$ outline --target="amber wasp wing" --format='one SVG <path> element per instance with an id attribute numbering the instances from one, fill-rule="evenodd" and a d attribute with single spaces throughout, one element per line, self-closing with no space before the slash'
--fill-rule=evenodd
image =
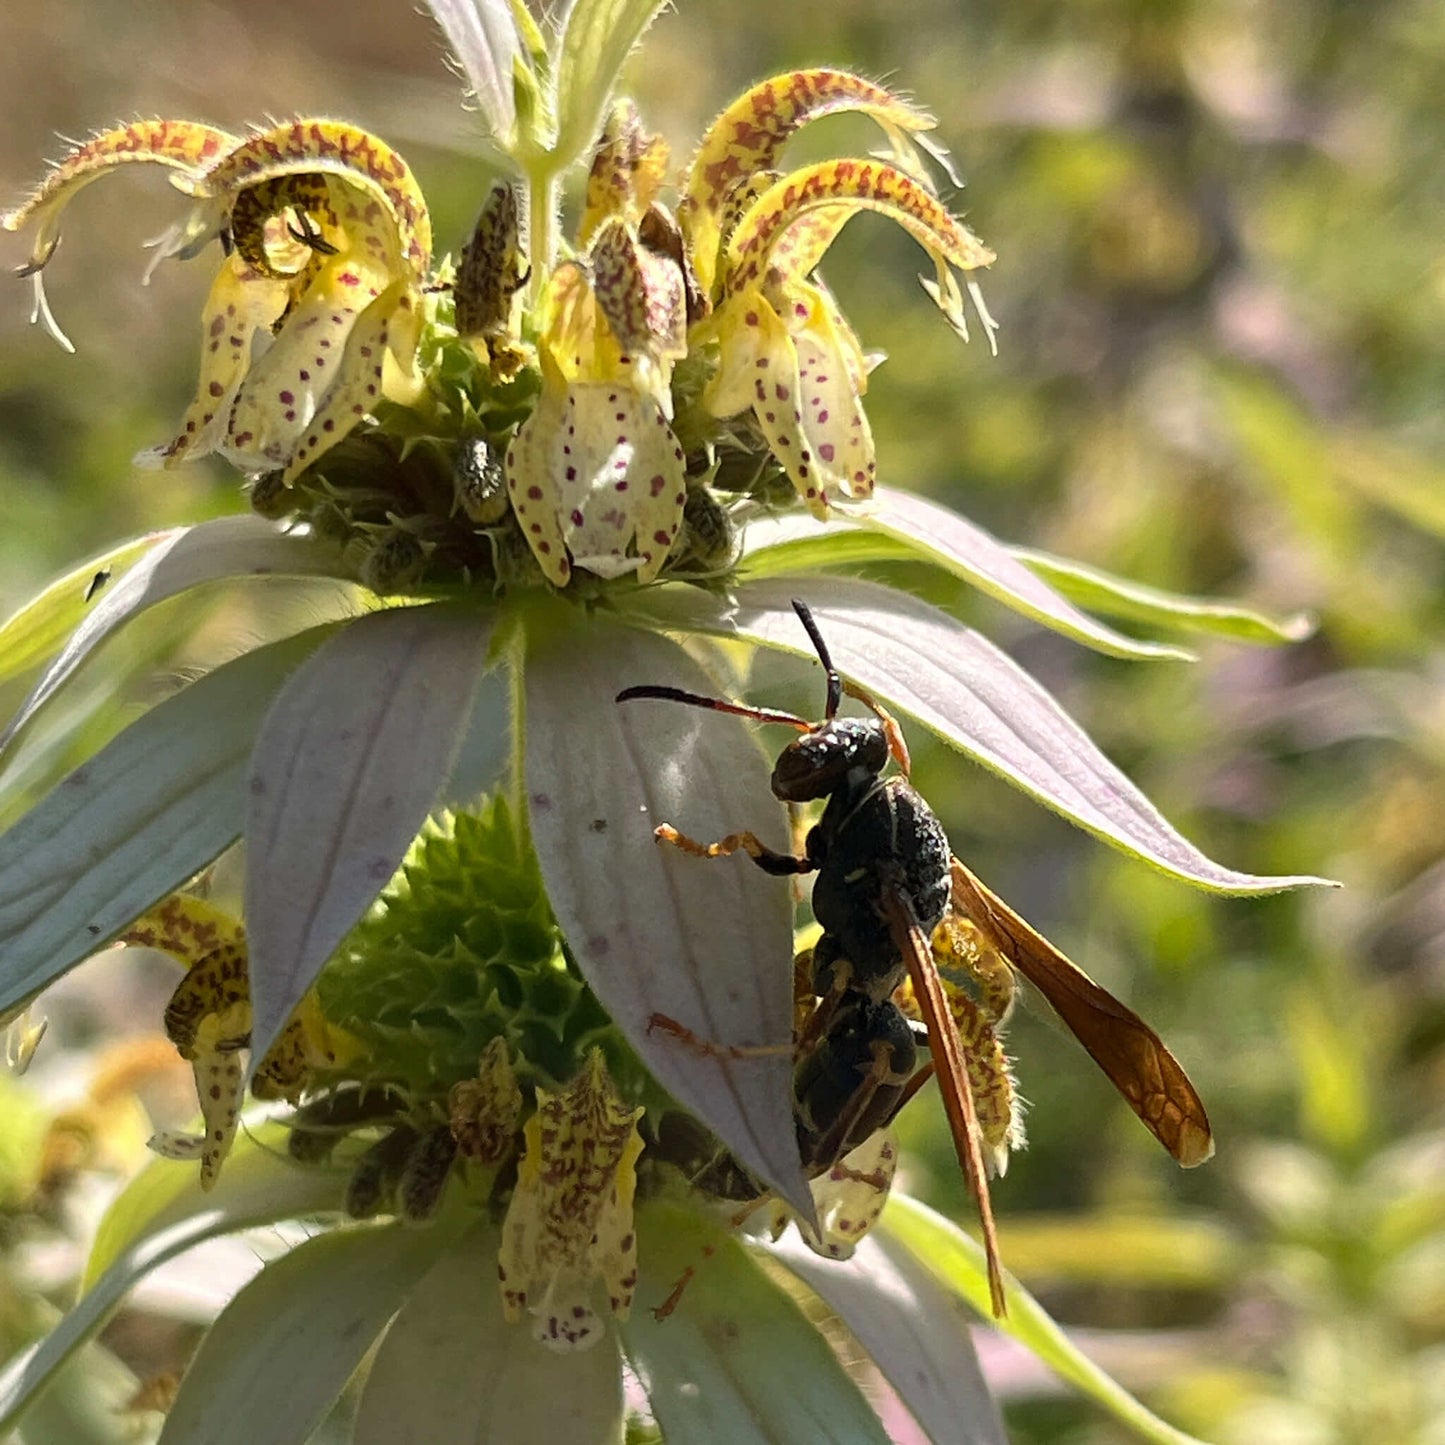
<path id="1" fill-rule="evenodd" d="M 906 963 L 918 1009 L 927 1030 L 931 1055 L 956 1153 L 979 1212 L 993 1315 L 999 1319 L 1007 1313 L 1001 1262 L 982 1143 L 982 1132 L 963 1054 L 963 1044 L 940 979 L 931 944 L 905 901 L 895 894 L 884 902 L 894 939 Z"/>
<path id="2" fill-rule="evenodd" d="M 1188 1169 L 1206 1162 L 1215 1150 L 1206 1109 L 1182 1066 L 1150 1026 L 1073 963 L 993 892 L 955 857 L 951 866 L 951 907 L 978 926 L 1008 963 L 1037 988 L 1141 1120 L 1177 1162 Z"/>

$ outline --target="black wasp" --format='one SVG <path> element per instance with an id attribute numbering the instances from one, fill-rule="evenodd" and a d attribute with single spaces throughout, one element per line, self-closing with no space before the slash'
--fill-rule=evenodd
<path id="1" fill-rule="evenodd" d="M 793 1090 L 800 1150 L 807 1169 L 819 1174 L 889 1121 L 931 1069 L 938 1073 L 956 1149 L 981 1211 L 994 1313 L 1004 1313 L 1004 1298 L 976 1114 L 958 1032 L 935 967 L 929 940 L 949 909 L 953 889 L 951 848 L 940 822 L 908 780 L 908 753 L 899 728 L 883 707 L 857 687 L 845 686 L 809 609 L 795 598 L 793 606 L 826 672 L 825 716 L 819 722 L 662 686 L 630 686 L 616 700 L 662 699 L 784 725 L 803 733 L 779 755 L 770 780 L 774 794 L 789 805 L 827 800 L 799 855 L 779 853 L 745 830 L 713 843 L 699 843 L 666 824 L 656 829 L 657 838 L 696 856 L 716 858 L 742 850 L 764 871 L 780 876 L 816 873 L 811 904 L 823 933 L 812 952 L 810 989 L 819 1002 L 797 1036 Z M 919 1074 L 914 1030 L 892 996 L 909 977 L 927 1029 L 933 1063 Z M 867 718 L 837 716 L 845 690 L 874 713 Z M 656 1015 L 650 1025 L 686 1035 L 676 1022 Z M 900 771 L 884 777 L 891 760 Z"/>

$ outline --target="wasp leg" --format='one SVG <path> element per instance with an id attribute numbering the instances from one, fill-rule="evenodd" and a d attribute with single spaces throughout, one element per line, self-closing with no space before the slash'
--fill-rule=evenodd
<path id="1" fill-rule="evenodd" d="M 844 682 L 843 689 L 847 695 L 862 703 L 875 714 L 883 725 L 890 755 L 898 765 L 904 777 L 908 778 L 911 771 L 911 757 L 900 726 L 890 713 L 870 694 L 854 683 Z"/>
<path id="2" fill-rule="evenodd" d="M 651 1308 L 654 1319 L 661 1322 L 667 1319 L 678 1306 L 685 1291 L 703 1264 L 715 1255 L 719 1246 L 713 1242 L 702 1246 L 698 1264 L 687 1266 L 661 1305 Z M 728 1222 L 728 1231 L 737 1231 L 755 1211 L 773 1197 L 769 1192 L 756 1199 L 734 1214 Z"/>
<path id="3" fill-rule="evenodd" d="M 712 843 L 702 843 L 683 834 L 669 824 L 664 824 L 655 829 L 655 838 L 694 856 L 713 858 L 728 856 L 740 850 L 746 852 L 756 865 L 773 876 L 789 876 L 814 871 L 818 865 L 808 858 L 780 853 L 767 847 L 750 831 L 739 832 Z"/>
<path id="4" fill-rule="evenodd" d="M 650 1034 L 655 1031 L 666 1033 L 702 1056 L 715 1058 L 738 1059 L 772 1056 L 783 1053 L 790 1054 L 794 1052 L 794 1044 L 750 1045 L 730 1045 L 704 1039 L 685 1025 L 667 1015 L 655 1012 L 648 1017 L 647 1030 Z"/>

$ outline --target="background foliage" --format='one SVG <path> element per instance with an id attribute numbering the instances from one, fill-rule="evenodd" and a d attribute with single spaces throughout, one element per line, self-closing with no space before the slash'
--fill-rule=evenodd
<path id="1" fill-rule="evenodd" d="M 965 610 L 1047 683 L 1185 832 L 1221 861 L 1256 872 L 1316 872 L 1342 879 L 1343 891 L 1261 901 L 1208 899 L 1121 860 L 978 773 L 920 747 L 918 777 L 970 866 L 1165 1034 L 1210 1102 L 1220 1155 L 1186 1177 L 1156 1148 L 1062 1031 L 1026 1013 L 1012 1031 L 1032 1139 L 996 1192 L 1006 1260 L 1127 1384 L 1207 1439 L 1256 1442 L 1445 1441 L 1445 665 L 1440 644 L 1445 503 L 1445 261 L 1440 232 L 1441 0 L 1352 5 L 1335 0 L 1126 0 L 962 6 L 953 1 L 693 4 L 657 24 L 635 69 L 635 93 L 678 151 L 744 82 L 795 64 L 837 63 L 894 81 L 936 112 L 968 186 L 959 203 L 1000 257 L 985 286 L 1002 328 L 1000 358 L 960 347 L 909 285 L 910 242 L 892 228 L 859 220 L 825 268 L 865 343 L 891 353 L 868 394 L 884 480 L 931 494 L 1009 538 L 1168 587 L 1318 614 L 1314 639 L 1283 651 L 1206 643 L 1196 667 L 1099 659 L 958 590 L 934 599 Z M 61 7 L 9 7 L 0 23 L 0 187 L 17 196 L 66 136 L 136 115 L 181 115 L 227 126 L 300 112 L 346 116 L 393 141 L 419 172 L 443 249 L 464 239 L 489 177 L 428 23 L 396 0 L 357 0 L 339 30 L 330 7 L 161 0 L 144 6 L 75 0 Z M 7 609 L 53 572 L 135 531 L 237 509 L 238 490 L 219 468 L 138 474 L 129 456 L 166 436 L 189 398 L 206 268 L 167 267 L 142 291 L 139 244 L 175 214 L 158 177 L 110 181 L 79 202 L 49 283 L 53 306 L 80 349 L 68 357 L 25 326 L 28 293 L 16 282 L 0 312 L 0 601 Z M 1002 1349 L 992 1360 L 1019 1441 L 1105 1441 L 1116 1433 Z M 937 1117 L 912 1118 L 915 1192 L 952 1210 L 966 1207 Z"/>

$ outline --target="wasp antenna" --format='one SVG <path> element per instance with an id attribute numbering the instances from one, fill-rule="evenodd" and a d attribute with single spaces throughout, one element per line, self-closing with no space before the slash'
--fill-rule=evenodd
<path id="1" fill-rule="evenodd" d="M 833 664 L 830 653 L 810 610 L 800 599 L 793 598 L 792 605 L 810 638 L 826 673 L 827 681 L 827 694 L 824 720 L 832 720 L 836 715 L 841 703 L 843 688 L 842 680 Z"/>
<path id="2" fill-rule="evenodd" d="M 619 703 L 636 699 L 655 699 L 666 700 L 744 717 L 758 722 L 783 724 L 805 733 L 812 731 L 813 724 L 792 714 L 770 709 L 756 708 L 718 698 L 712 698 L 665 685 L 637 685 L 625 689 L 616 695 L 615 701 Z"/>

